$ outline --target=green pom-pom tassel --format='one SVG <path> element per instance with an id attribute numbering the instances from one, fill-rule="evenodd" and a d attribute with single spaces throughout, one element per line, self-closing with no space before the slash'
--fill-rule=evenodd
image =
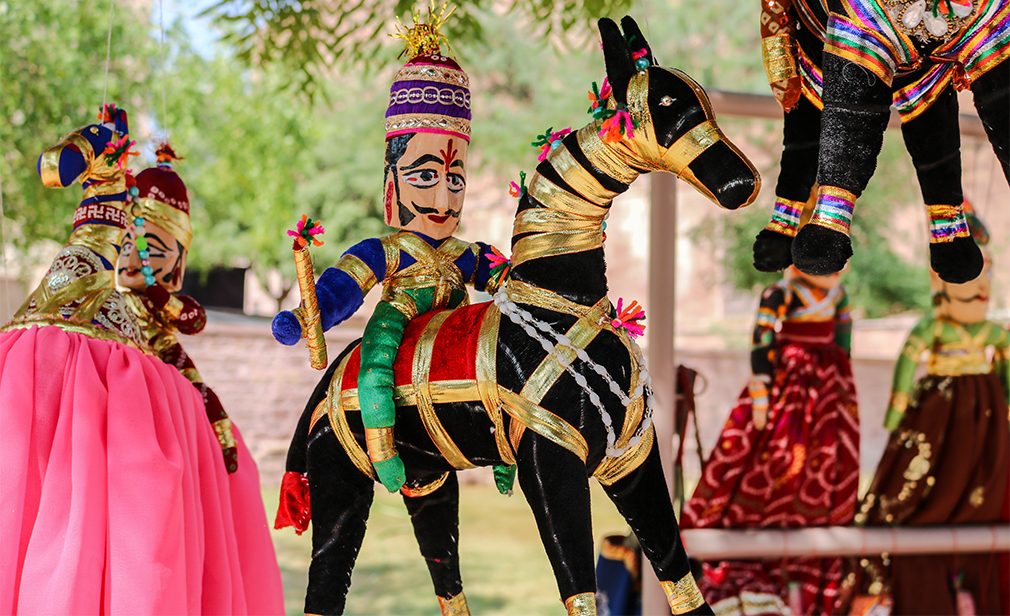
<path id="1" fill-rule="evenodd" d="M 493 473 L 496 486 L 499 492 L 504 495 L 511 495 L 513 491 L 517 467 L 514 465 L 495 465 L 493 468 Z"/>
<path id="2" fill-rule="evenodd" d="M 391 493 L 399 491 L 405 482 L 405 467 L 399 455 L 395 455 L 385 460 L 372 463 L 381 484 Z"/>

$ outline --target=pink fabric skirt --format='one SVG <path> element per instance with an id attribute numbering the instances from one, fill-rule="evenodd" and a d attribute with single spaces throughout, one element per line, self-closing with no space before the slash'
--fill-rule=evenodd
<path id="1" fill-rule="evenodd" d="M 237 431 L 239 472 L 226 474 L 219 446 L 197 390 L 173 368 L 132 348 L 49 327 L 0 332 L 0 613 L 49 614 L 230 614 L 283 612 L 282 586 L 260 493 L 257 468 Z"/>

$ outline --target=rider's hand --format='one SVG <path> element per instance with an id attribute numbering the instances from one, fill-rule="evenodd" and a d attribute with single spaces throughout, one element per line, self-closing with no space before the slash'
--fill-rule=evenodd
<path id="1" fill-rule="evenodd" d="M 302 329 L 299 321 L 292 311 L 282 311 L 275 316 L 272 323 L 272 331 L 273 335 L 278 342 L 288 346 L 295 345 L 302 337 Z"/>

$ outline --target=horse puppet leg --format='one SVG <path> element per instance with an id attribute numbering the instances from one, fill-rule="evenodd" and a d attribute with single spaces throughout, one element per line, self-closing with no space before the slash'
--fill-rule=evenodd
<path id="1" fill-rule="evenodd" d="M 957 97 L 953 87 L 949 85 L 930 106 L 918 116 L 902 124 L 902 134 L 917 174 L 929 221 L 929 247 L 931 268 L 944 280 L 958 282 L 973 279 L 983 267 L 983 255 L 969 232 L 962 207 L 963 200 L 961 155 Z"/>
<path id="2" fill-rule="evenodd" d="M 544 547 L 554 571 L 561 597 L 569 615 L 596 615 L 595 599 L 596 585 L 588 478 L 585 464 L 575 455 L 546 438 L 527 431 L 517 451 L 518 480 L 521 488 L 533 512 Z"/>
<path id="3" fill-rule="evenodd" d="M 644 554 L 652 564 L 666 594 L 673 614 L 714 614 L 704 600 L 693 578 L 667 487 L 657 444 L 653 442 L 650 452 L 640 466 L 624 477 L 609 485 L 603 485 L 605 491 L 636 534 Z"/>
<path id="4" fill-rule="evenodd" d="M 312 514 L 312 558 L 309 570 L 309 579 L 304 611 L 308 614 L 339 614 L 343 613 L 353 567 L 364 537 L 367 520 L 374 493 L 374 482 L 355 468 L 339 445 L 328 422 L 317 423 L 309 436 L 307 444 L 307 465 Z"/>
<path id="5" fill-rule="evenodd" d="M 458 548 L 459 528 L 459 488 L 457 474 L 449 471 L 443 484 L 431 493 L 415 496 L 404 494 L 403 499 L 408 512 L 421 553 L 426 562 L 442 614 L 460 615 L 469 613 L 462 586 Z"/>
<path id="6" fill-rule="evenodd" d="M 753 260 L 755 268 L 764 272 L 780 271 L 792 264 L 791 248 L 793 239 L 798 231 L 801 216 L 810 198 L 816 178 L 820 140 L 820 127 L 821 111 L 802 95 L 796 108 L 783 116 L 783 147 L 775 195 L 776 201 L 771 221 L 757 235 L 753 248 Z"/>
<path id="7" fill-rule="evenodd" d="M 1010 183 L 1010 112 L 1010 58 L 1006 58 L 972 82 L 971 87 L 976 108 L 1005 177 Z"/>

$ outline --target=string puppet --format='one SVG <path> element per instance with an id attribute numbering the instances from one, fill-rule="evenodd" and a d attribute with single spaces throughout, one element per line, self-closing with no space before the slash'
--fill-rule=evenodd
<path id="1" fill-rule="evenodd" d="M 410 487 L 420 499 L 439 494 L 456 469 L 516 463 L 520 486 L 532 510 L 557 581 L 560 596 L 569 614 L 596 614 L 595 582 L 588 479 L 594 475 L 635 531 L 663 586 L 673 613 L 711 613 L 694 582 L 667 490 L 651 420 L 652 402 L 641 353 L 607 296 L 602 227 L 613 200 L 645 171 L 673 172 L 722 207 L 735 210 L 752 202 L 761 184 L 755 168 L 719 130 L 705 91 L 682 71 L 658 66 L 636 23 L 627 16 L 620 27 L 608 18 L 599 21 L 610 89 L 587 125 L 557 138 L 522 189 L 514 226 L 509 278 L 492 302 L 424 313 L 407 322 L 393 365 L 396 450 L 404 461 Z M 375 482 L 362 391 L 369 331 L 361 343 L 352 344 L 332 364 L 308 402 L 288 456 L 304 460 L 314 544 L 305 609 L 313 614 L 342 612 L 355 559 L 363 538 Z M 432 517 L 413 510 L 411 518 L 425 558 L 456 562 L 455 524 L 459 497 L 453 492 Z M 438 591 L 438 576 L 432 572 L 443 613 L 468 613 L 462 593 L 448 597 Z M 418 181 L 434 182 L 446 160 L 431 152 L 433 168 Z M 397 180 L 407 178 L 401 165 L 417 160 L 405 153 L 397 170 Z M 293 342 L 300 334 L 294 327 L 277 333 Z M 406 210 L 416 192 L 400 188 Z M 386 128 L 400 130 L 396 117 Z M 437 553 L 428 552 L 425 546 L 441 546 Z M 401 211 L 393 200 L 389 212 Z"/>
<path id="2" fill-rule="evenodd" d="M 761 0 L 762 53 L 772 90 L 784 110 L 783 150 L 773 215 L 754 243 L 754 264 L 760 271 L 778 271 L 793 263 L 809 274 L 822 275 L 840 271 L 852 254 L 850 232 L 856 201 L 873 175 L 892 103 L 900 115 L 902 136 L 916 172 L 927 216 L 931 267 L 945 282 L 965 282 L 979 276 L 984 260 L 969 231 L 963 210 L 957 91 L 970 90 L 977 111 L 1005 175 L 1010 178 L 1010 4 L 1002 0 Z M 809 198 L 813 200 L 812 222 L 800 232 L 798 223 Z"/>
<path id="3" fill-rule="evenodd" d="M 884 427 L 891 433 L 871 485 L 861 503 L 857 523 L 874 526 L 904 526 L 1008 523 L 1010 487 L 1010 408 L 1010 331 L 987 318 L 991 284 L 991 264 L 988 254 L 983 275 L 967 283 L 951 284 L 933 276 L 933 311 L 912 327 L 896 365 Z M 859 599 L 864 607 L 892 599 L 894 613 L 1007 613 L 1009 582 L 1006 553 L 1001 554 L 891 555 L 888 560 L 866 559 L 860 568 Z M 986 248 L 990 237 L 981 220 L 968 209 L 968 222 L 978 243 Z M 917 368 L 925 361 L 925 376 L 916 380 Z"/>
<path id="4" fill-rule="evenodd" d="M 222 449 L 214 429 L 207 423 L 203 396 L 177 369 L 158 358 L 125 295 L 116 289 L 116 267 L 131 220 L 137 218 L 127 186 L 128 166 L 133 152 L 126 111 L 110 104 L 100 109 L 99 122 L 73 130 L 39 156 L 38 171 L 46 187 L 65 187 L 80 182 L 84 195 L 73 214 L 73 229 L 40 283 L 0 333 L 0 465 L 3 469 L 4 503 L 0 523 L 0 613 L 279 613 L 284 611 L 280 577 L 266 521 L 254 462 L 236 433 L 235 445 L 239 471 L 230 475 L 222 461 Z"/>

